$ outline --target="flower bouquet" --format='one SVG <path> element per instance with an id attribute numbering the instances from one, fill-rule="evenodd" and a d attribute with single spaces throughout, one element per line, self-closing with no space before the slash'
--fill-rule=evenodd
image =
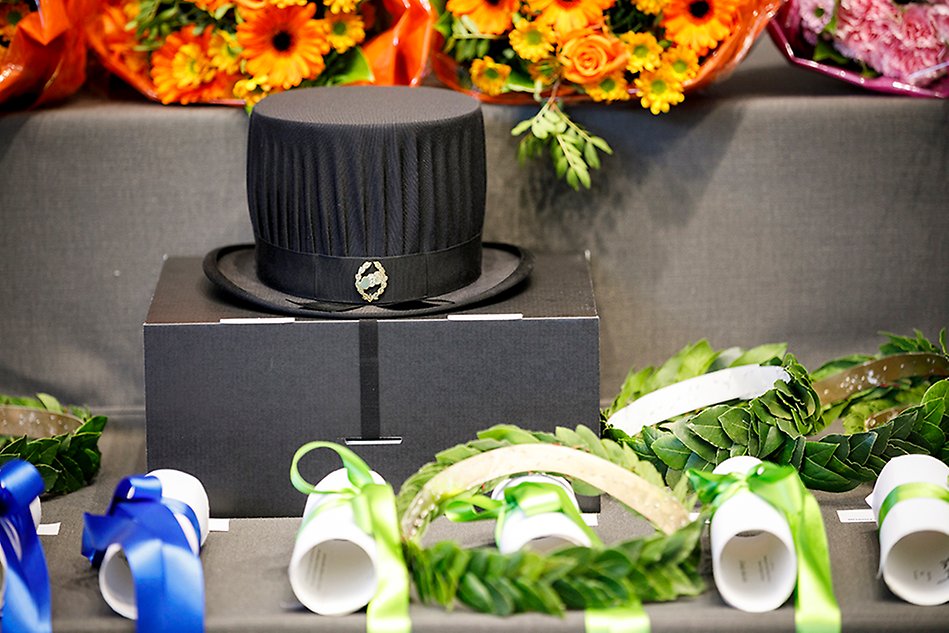
<path id="1" fill-rule="evenodd" d="M 917 1 L 901 0 L 790 0 L 779 11 L 768 30 L 778 47 L 792 63 L 869 89 L 887 93 L 944 98 L 949 97 L 949 0 Z"/>
<path id="2" fill-rule="evenodd" d="M 24 107 L 39 105 L 67 97 L 78 89 L 85 80 L 86 48 L 83 32 L 83 22 L 96 0 L 38 0 L 31 2 L 16 0 L 0 0 L 0 104 Z"/>
<path id="3" fill-rule="evenodd" d="M 424 0 L 193 0 L 103 0 L 100 11 L 89 28 L 89 41 L 106 67 L 150 98 L 166 103 L 216 103 L 252 105 L 268 94 L 298 87 L 360 83 L 417 84 L 423 77 L 434 16 Z"/>
<path id="4" fill-rule="evenodd" d="M 590 169 L 600 167 L 599 152 L 612 153 L 608 143 L 571 120 L 562 107 L 565 101 L 584 99 L 607 103 L 637 99 L 643 107 L 658 115 L 684 100 L 684 94 L 730 72 L 743 58 L 782 0 L 446 0 L 435 25 L 443 40 L 433 54 L 433 68 L 441 82 L 492 103 L 525 103 L 534 100 L 543 103 L 538 114 L 514 127 L 512 134 L 523 137 L 518 152 L 522 160 L 549 152 L 557 174 L 575 189 L 590 186 Z"/>

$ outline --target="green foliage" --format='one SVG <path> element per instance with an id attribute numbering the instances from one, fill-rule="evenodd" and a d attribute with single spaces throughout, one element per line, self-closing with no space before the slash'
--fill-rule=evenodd
<path id="1" fill-rule="evenodd" d="M 233 4 L 224 5 L 212 13 L 198 8 L 193 3 L 182 0 L 141 0 L 139 14 L 127 24 L 127 28 L 134 29 L 140 42 L 138 49 L 150 52 L 160 48 L 166 37 L 172 33 L 188 25 L 193 24 L 198 34 L 206 28 L 213 26 L 232 32 L 236 32 L 236 17 Z"/>
<path id="2" fill-rule="evenodd" d="M 557 427 L 554 433 L 525 430 L 513 425 L 497 425 L 478 433 L 476 440 L 451 447 L 436 454 L 435 461 L 427 463 L 403 483 L 396 500 L 397 511 L 400 517 L 425 484 L 436 475 L 452 465 L 475 455 L 507 446 L 530 444 L 552 444 L 564 446 L 596 455 L 637 474 L 651 484 L 663 487 L 662 475 L 649 463 L 640 460 L 631 448 L 608 439 L 598 437 L 590 428 L 579 424 L 574 431 L 565 427 Z M 576 494 L 587 495 L 599 494 L 598 490 L 581 481 L 572 481 Z M 691 500 L 687 498 L 683 488 L 672 492 L 685 505 L 690 508 Z"/>
<path id="3" fill-rule="evenodd" d="M 790 376 L 790 381 L 777 381 L 772 389 L 752 400 L 719 405 L 644 429 L 634 437 L 609 426 L 608 417 L 630 402 L 661 387 L 720 368 L 726 352 L 714 353 L 704 340 L 682 350 L 661 367 L 630 372 L 612 406 L 603 412 L 604 435 L 632 449 L 640 459 L 651 462 L 663 475 L 668 485 L 681 485 L 686 468 L 711 469 L 729 456 L 748 455 L 797 468 L 805 485 L 813 489 L 841 492 L 874 480 L 890 458 L 903 454 L 930 454 L 949 464 L 949 415 L 949 380 L 914 378 L 854 394 L 844 402 L 821 405 L 812 385 L 812 376 L 789 354 L 780 361 Z M 914 338 L 891 335 L 881 350 L 882 356 L 912 352 L 945 353 L 945 330 L 937 347 L 918 332 Z M 779 345 L 756 348 L 738 356 L 731 364 L 752 360 L 772 365 L 785 347 Z M 895 405 L 904 410 L 887 422 L 869 430 L 864 430 L 865 413 L 888 409 Z M 828 363 L 814 374 L 826 377 L 867 360 L 865 356 L 849 356 Z M 808 439 L 838 417 L 843 419 L 846 433 Z"/>
<path id="4" fill-rule="evenodd" d="M 605 548 L 569 547 L 544 555 L 524 550 L 506 556 L 491 548 L 466 549 L 451 541 L 443 541 L 427 549 L 410 540 L 404 544 L 404 554 L 421 602 L 451 608 L 456 600 L 476 611 L 498 615 L 531 612 L 561 615 L 568 609 L 623 607 L 635 601 L 669 601 L 681 596 L 699 594 L 705 588 L 698 568 L 703 520 L 697 520 L 670 535 L 660 533 L 627 541 Z"/>
<path id="5" fill-rule="evenodd" d="M 498 40 L 497 36 L 481 34 L 471 19 L 467 16 L 456 18 L 446 11 L 439 16 L 435 26 L 436 30 L 445 37 L 445 45 L 443 49 L 445 53 L 451 53 L 457 61 L 464 62 L 483 57 L 487 55 L 493 41 Z"/>
<path id="6" fill-rule="evenodd" d="M 886 385 L 876 386 L 854 394 L 843 401 L 825 404 L 822 411 L 826 425 L 839 418 L 848 434 L 864 431 L 867 419 L 877 414 L 891 411 L 895 413 L 919 402 L 926 391 L 936 380 L 931 377 L 909 377 Z M 946 344 L 946 329 L 941 329 L 937 345 L 927 339 L 921 331 L 915 330 L 912 338 L 890 333 L 882 333 L 888 339 L 881 345 L 878 356 L 855 355 L 831 360 L 810 375 L 813 381 L 826 379 L 845 370 L 868 361 L 892 355 L 910 353 L 924 353 L 939 354 L 949 357 Z"/>
<path id="7" fill-rule="evenodd" d="M 108 420 L 103 416 L 92 416 L 88 410 L 78 407 L 64 407 L 53 397 L 47 394 L 38 394 L 36 398 L 0 396 L 0 404 L 31 408 L 76 416 L 83 424 L 73 433 L 41 438 L 32 438 L 25 436 L 0 436 L 0 465 L 17 457 L 33 464 L 44 478 L 45 494 L 49 496 L 70 493 L 92 482 L 100 467 L 101 454 L 98 448 L 98 440 Z"/>
<path id="8" fill-rule="evenodd" d="M 549 154 L 558 178 L 564 179 L 569 186 L 575 190 L 591 187 L 590 169 L 600 169 L 601 164 L 599 152 L 612 154 L 612 149 L 603 138 L 592 135 L 584 128 L 573 121 L 561 108 L 556 99 L 551 98 L 547 100 L 539 112 L 531 118 L 520 122 L 512 130 L 511 134 L 516 137 L 526 134 L 519 144 L 518 158 L 521 163 L 540 157 L 546 150 Z"/>

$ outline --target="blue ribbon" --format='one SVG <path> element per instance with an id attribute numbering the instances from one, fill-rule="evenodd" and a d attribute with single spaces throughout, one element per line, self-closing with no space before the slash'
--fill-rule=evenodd
<path id="1" fill-rule="evenodd" d="M 173 499 L 162 498 L 160 481 L 153 476 L 134 475 L 124 478 L 118 485 L 105 516 L 85 514 L 85 527 L 82 539 L 82 552 L 97 568 L 101 563 L 106 550 L 113 543 L 120 545 L 128 562 L 133 580 L 138 614 L 136 630 L 140 633 L 160 633 L 170 631 L 185 633 L 201 633 L 204 629 L 204 580 L 200 558 L 193 550 L 175 515 L 184 515 L 194 527 L 195 534 L 200 540 L 200 528 L 196 515 L 188 505 Z"/>
<path id="2" fill-rule="evenodd" d="M 47 633 L 51 631 L 51 606 L 49 578 L 45 559 L 30 510 L 30 503 L 44 491 L 43 479 L 32 464 L 14 458 L 0 468 L 0 543 L 6 561 L 4 601 L 2 615 L 2 627 L 4 632 L 21 633 Z"/>

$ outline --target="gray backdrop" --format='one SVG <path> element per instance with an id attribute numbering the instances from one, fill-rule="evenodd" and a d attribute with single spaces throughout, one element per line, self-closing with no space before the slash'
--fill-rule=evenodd
<path id="1" fill-rule="evenodd" d="M 485 238 L 516 243 L 540 251 L 590 251 L 601 324 L 601 397 L 612 397 L 629 367 L 657 363 L 688 342 L 705 336 L 720 347 L 783 340 L 810 367 L 838 354 L 875 350 L 882 329 L 906 332 L 917 326 L 932 336 L 949 321 L 949 178 L 949 102 L 873 95 L 787 65 L 766 38 L 733 77 L 658 118 L 636 106 L 574 107 L 575 118 L 611 142 L 616 152 L 596 175 L 593 191 L 575 193 L 553 180 L 548 164 L 517 167 L 510 128 L 533 108 L 486 106 L 489 191 Z M 142 325 L 164 256 L 201 255 L 219 245 L 252 240 L 244 193 L 246 115 L 239 108 L 161 106 L 130 97 L 114 101 L 86 93 L 57 108 L 0 116 L 0 393 L 52 392 L 64 400 L 102 407 L 143 407 Z"/>

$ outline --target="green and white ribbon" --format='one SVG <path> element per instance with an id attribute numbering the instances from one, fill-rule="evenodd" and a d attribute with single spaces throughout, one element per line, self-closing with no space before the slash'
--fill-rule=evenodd
<path id="1" fill-rule="evenodd" d="M 495 538 L 500 544 L 502 531 L 512 515 L 518 511 L 529 517 L 547 513 L 561 513 L 573 522 L 587 538 L 592 545 L 602 546 L 600 539 L 584 522 L 573 500 L 563 487 L 555 483 L 532 481 L 523 481 L 504 488 L 502 499 L 494 499 L 483 494 L 471 493 L 457 496 L 445 505 L 445 516 L 455 522 L 464 522 L 496 519 Z"/>
<path id="2" fill-rule="evenodd" d="M 315 441 L 303 445 L 294 455 L 290 470 L 290 479 L 296 489 L 305 494 L 331 495 L 330 499 L 308 515 L 301 526 L 301 530 L 327 508 L 346 503 L 351 505 L 357 526 L 376 540 L 378 565 L 377 574 L 379 580 L 376 592 L 367 608 L 367 632 L 372 633 L 410 633 L 411 625 L 408 611 L 409 599 L 409 578 L 403 555 L 398 521 L 395 508 L 395 496 L 390 484 L 375 484 L 370 468 L 361 458 L 348 448 L 331 442 Z M 335 490 L 322 490 L 305 480 L 299 472 L 298 463 L 303 456 L 318 448 L 331 449 L 340 457 L 352 487 Z"/>
<path id="3" fill-rule="evenodd" d="M 794 467 L 763 462 L 747 473 L 717 474 L 689 469 L 688 476 L 701 501 L 716 509 L 726 500 L 741 491 L 749 491 L 769 503 L 785 518 L 790 529 L 798 559 L 798 572 L 795 596 L 795 623 L 797 633 L 839 633 L 841 629 L 841 615 L 833 590 L 827 540 L 819 506 L 811 493 L 807 491 Z"/>

